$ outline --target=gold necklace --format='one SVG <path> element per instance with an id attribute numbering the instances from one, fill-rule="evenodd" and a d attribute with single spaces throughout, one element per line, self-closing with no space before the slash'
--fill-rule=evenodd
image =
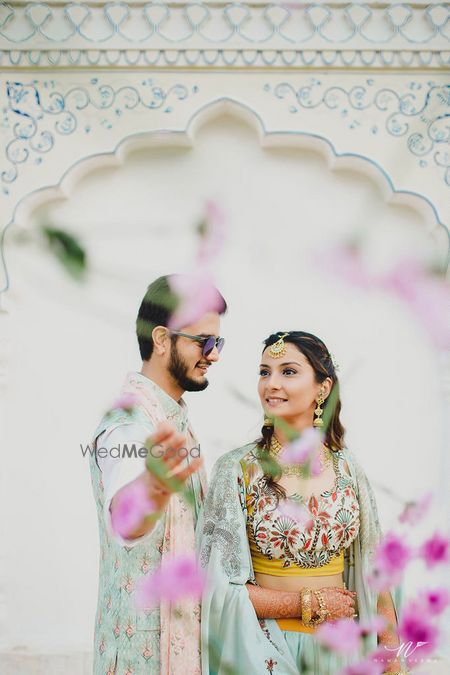
<path id="1" fill-rule="evenodd" d="M 296 475 L 302 478 L 310 478 L 311 474 L 304 465 L 298 464 L 281 464 L 282 468 L 282 475 Z M 325 445 L 321 444 L 320 453 L 320 457 L 321 471 L 325 470 L 332 462 L 332 455 L 330 450 Z M 274 434 L 272 434 L 270 448 L 270 452 L 277 457 L 284 448 Z"/>

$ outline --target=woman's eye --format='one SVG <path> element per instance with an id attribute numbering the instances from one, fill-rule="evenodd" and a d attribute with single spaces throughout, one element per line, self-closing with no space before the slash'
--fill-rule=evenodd
<path id="1" fill-rule="evenodd" d="M 267 370 L 261 370 L 260 372 L 260 376 L 263 376 L 269 373 L 268 372 Z"/>
<path id="2" fill-rule="evenodd" d="M 283 371 L 283 374 L 296 374 L 297 370 L 296 372 L 295 370 L 291 368 L 288 368 Z"/>

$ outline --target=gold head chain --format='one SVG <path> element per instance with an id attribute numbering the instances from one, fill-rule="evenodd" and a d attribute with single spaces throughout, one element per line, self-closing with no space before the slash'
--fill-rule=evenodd
<path id="1" fill-rule="evenodd" d="M 273 358 L 280 358 L 286 354 L 286 346 L 284 340 L 285 337 L 289 335 L 289 333 L 285 333 L 280 336 L 278 340 L 269 347 L 268 351 L 269 355 Z"/>

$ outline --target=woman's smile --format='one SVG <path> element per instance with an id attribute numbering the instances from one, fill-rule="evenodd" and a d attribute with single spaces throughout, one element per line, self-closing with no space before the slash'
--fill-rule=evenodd
<path id="1" fill-rule="evenodd" d="M 269 407 L 276 407 L 287 401 L 287 399 L 283 399 L 285 398 L 271 396 L 266 398 L 266 403 L 267 403 Z"/>

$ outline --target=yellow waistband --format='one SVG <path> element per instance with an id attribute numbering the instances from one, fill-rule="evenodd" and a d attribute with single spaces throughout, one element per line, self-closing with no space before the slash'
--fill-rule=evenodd
<path id="1" fill-rule="evenodd" d="M 277 619 L 277 623 L 280 629 L 286 631 L 312 633 L 316 631 L 316 627 L 309 627 L 304 625 L 300 619 L 294 618 L 290 618 L 286 619 Z"/>
<path id="2" fill-rule="evenodd" d="M 250 548 L 254 572 L 278 576 L 299 576 L 303 577 L 312 576 L 324 576 L 342 573 L 344 570 L 344 552 L 342 549 L 339 555 L 332 558 L 329 563 L 320 567 L 303 568 L 297 565 L 293 564 L 289 567 L 283 567 L 284 560 L 280 559 L 271 560 L 260 552 L 250 540 Z"/>

